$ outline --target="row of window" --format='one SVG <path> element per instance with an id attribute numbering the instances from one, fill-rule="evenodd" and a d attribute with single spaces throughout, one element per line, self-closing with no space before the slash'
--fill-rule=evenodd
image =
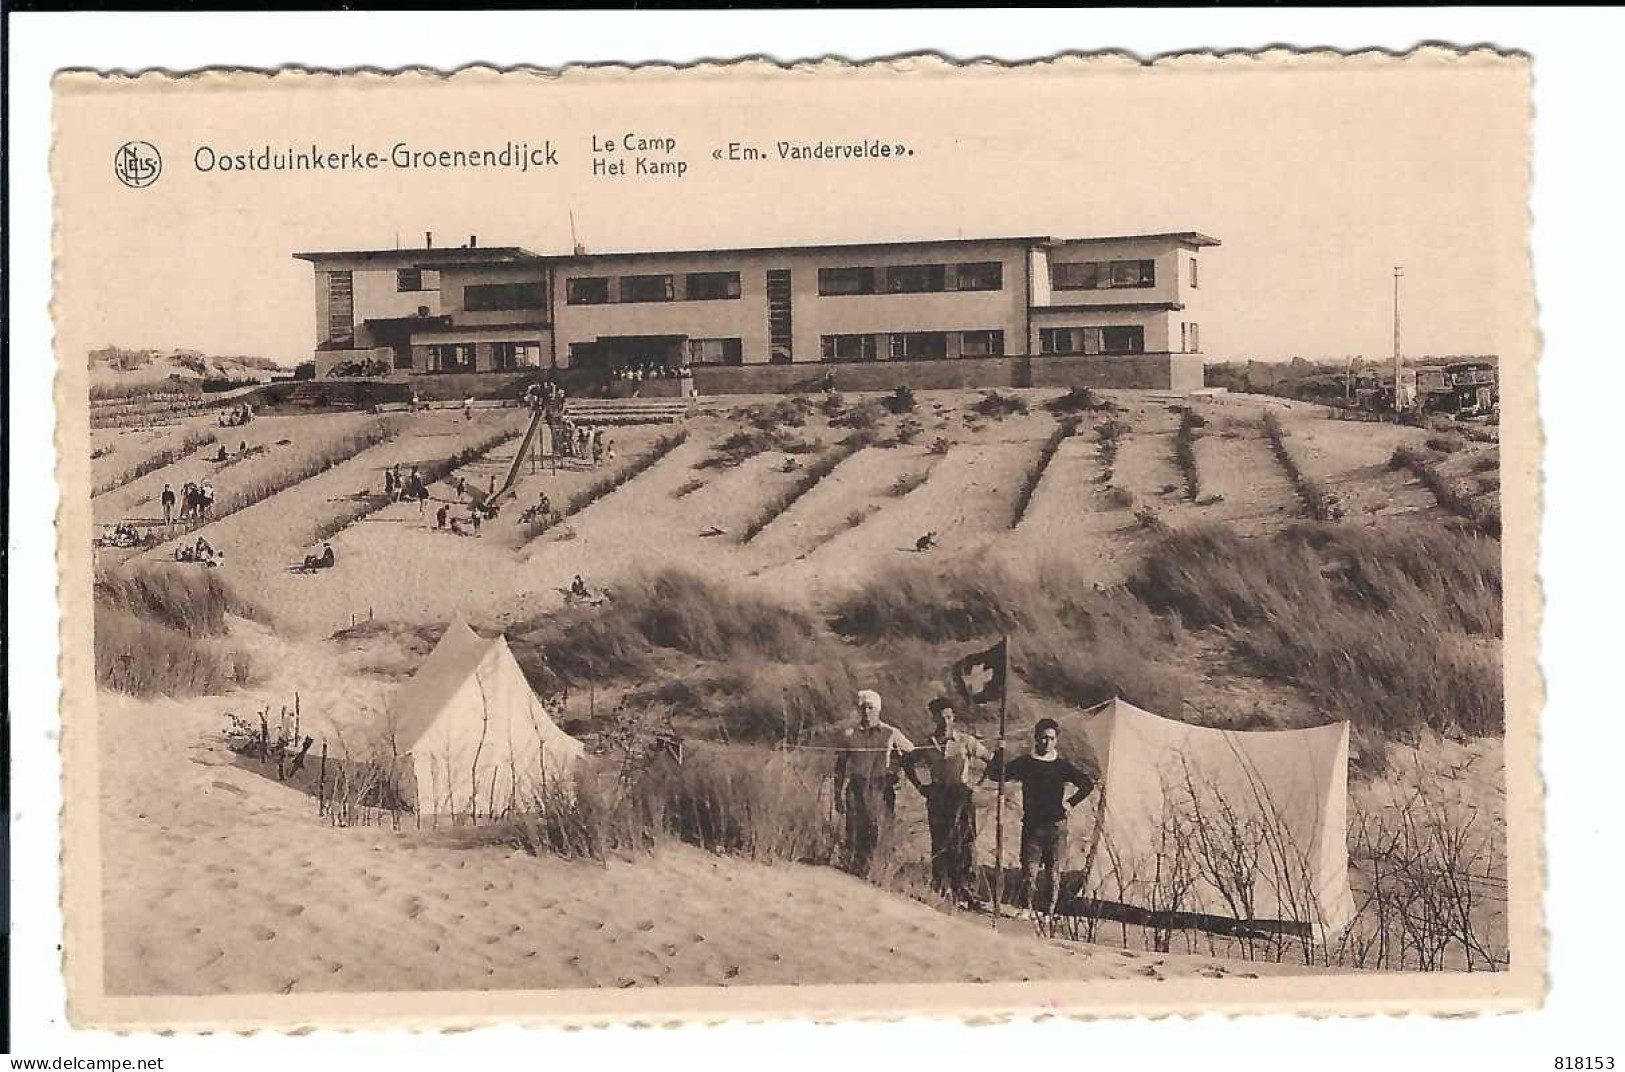
<path id="1" fill-rule="evenodd" d="M 663 274 L 621 276 L 612 291 L 612 277 L 573 277 L 566 280 L 566 303 L 573 305 L 657 302 L 681 300 L 693 301 L 738 299 L 741 295 L 741 276 L 739 272 L 700 272 L 681 275 Z M 680 291 L 677 282 L 680 278 L 683 283 Z"/>
<path id="2" fill-rule="evenodd" d="M 1003 284 L 1001 261 L 965 263 L 823 268 L 817 272 L 820 296 L 1002 290 Z M 1155 260 L 1134 259 L 1106 261 L 1053 263 L 1050 278 L 1054 289 L 1144 288 L 1156 285 Z M 740 272 L 702 272 L 683 274 L 682 300 L 727 300 L 741 297 Z M 677 276 L 672 274 L 619 276 L 619 302 L 649 302 L 678 300 Z M 567 280 L 566 299 L 569 304 L 606 304 L 611 302 L 611 277 L 577 277 Z M 420 267 L 397 269 L 397 292 L 415 292 L 431 290 Z M 475 305 L 465 297 L 466 308 L 500 309 L 541 307 L 541 301 L 525 305 Z M 503 287 L 542 287 L 538 284 L 470 285 L 465 292 L 494 290 Z M 1199 287 L 1198 261 L 1190 258 L 1190 287 Z"/>
<path id="3" fill-rule="evenodd" d="M 1144 328 L 1140 326 L 1103 326 L 1070 328 L 1042 328 L 1039 333 L 1040 353 L 1056 355 L 1085 354 L 1132 354 L 1144 352 Z"/>
<path id="4" fill-rule="evenodd" d="M 949 356 L 951 336 L 957 338 L 959 345 L 958 355 L 964 357 L 995 357 L 1004 355 L 1004 332 L 999 330 L 956 332 L 898 332 L 885 335 L 887 356 L 891 360 L 928 360 L 943 359 Z M 838 334 L 821 336 L 821 358 L 826 361 L 874 361 L 879 359 L 881 334 Z"/>
<path id="5" fill-rule="evenodd" d="M 953 291 L 997 291 L 1003 288 L 1002 261 L 947 264 L 917 264 L 874 267 L 847 267 L 823 268 L 818 270 L 818 292 L 820 296 L 922 293 Z"/>
<path id="6" fill-rule="evenodd" d="M 540 366 L 542 362 L 542 349 L 539 343 L 513 342 L 495 342 L 490 345 L 489 370 L 510 370 Z M 474 371 L 476 367 L 476 345 L 471 343 L 437 344 L 428 347 L 427 370 L 433 372 L 463 372 Z"/>
<path id="7" fill-rule="evenodd" d="M 1051 281 L 1053 289 L 1147 288 L 1156 284 L 1156 264 L 1154 260 L 1135 259 L 1092 262 L 1057 262 L 1051 264 Z"/>

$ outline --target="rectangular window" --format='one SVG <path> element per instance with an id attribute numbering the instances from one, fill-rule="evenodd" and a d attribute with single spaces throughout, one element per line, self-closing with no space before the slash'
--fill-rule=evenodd
<path id="1" fill-rule="evenodd" d="M 961 332 L 961 355 L 965 357 L 996 357 L 1004 355 L 1004 334 L 1002 330 Z"/>
<path id="2" fill-rule="evenodd" d="M 1192 352 L 1201 352 L 1199 332 L 1199 325 L 1193 322 L 1189 324 L 1189 350 Z"/>
<path id="3" fill-rule="evenodd" d="M 997 291 L 1002 289 L 1002 262 L 988 262 L 962 263 L 957 265 L 957 289 L 961 291 Z"/>
<path id="4" fill-rule="evenodd" d="M 1199 289 L 1199 281 L 1198 260 L 1194 257 L 1189 258 L 1190 280 L 1190 285 L 1191 289 Z"/>
<path id="5" fill-rule="evenodd" d="M 1099 284 L 1099 264 L 1095 262 L 1059 262 L 1051 265 L 1051 280 L 1053 289 L 1095 289 Z"/>
<path id="6" fill-rule="evenodd" d="M 1189 352 L 1189 325 L 1183 322 L 1181 324 L 1181 352 Z"/>
<path id="7" fill-rule="evenodd" d="M 620 280 L 620 302 L 627 303 L 658 302 L 675 300 L 673 276 L 668 275 L 642 275 L 622 276 Z"/>
<path id="8" fill-rule="evenodd" d="M 609 302 L 609 280 L 605 277 L 579 277 L 568 279 L 566 283 L 566 302 L 572 305 L 604 304 Z"/>
<path id="9" fill-rule="evenodd" d="M 430 347 L 430 357 L 429 370 L 435 372 L 462 372 L 473 371 L 475 364 L 475 347 L 471 344 L 439 344 Z"/>
<path id="10" fill-rule="evenodd" d="M 327 340 L 331 343 L 352 344 L 354 340 L 353 301 L 353 281 L 351 272 L 347 271 L 327 272 L 328 296 L 328 313 Z"/>
<path id="11" fill-rule="evenodd" d="M 818 291 L 821 296 L 835 296 L 869 294 L 875 294 L 875 269 L 870 267 L 819 268 L 818 277 Z"/>
<path id="12" fill-rule="evenodd" d="M 1115 288 L 1124 287 L 1147 287 L 1155 284 L 1155 262 L 1151 260 L 1121 260 L 1111 262 L 1111 286 Z"/>
<path id="13" fill-rule="evenodd" d="M 492 344 L 492 368 L 499 370 L 508 370 L 540 366 L 540 346 L 536 343 L 510 342 L 497 342 Z"/>
<path id="14" fill-rule="evenodd" d="M 843 334 L 821 336 L 821 347 L 822 359 L 826 361 L 876 361 L 878 355 L 876 335 L 870 334 Z"/>
<path id="15" fill-rule="evenodd" d="M 891 293 L 917 293 L 940 292 L 945 289 L 946 267 L 940 263 L 920 265 L 897 265 L 886 268 L 886 292 Z"/>
<path id="16" fill-rule="evenodd" d="M 947 354 L 947 332 L 909 332 L 907 333 L 893 333 L 890 337 L 890 355 L 892 360 L 933 360 L 945 358 Z"/>
<path id="17" fill-rule="evenodd" d="M 469 311 L 500 311 L 545 308 L 545 295 L 544 284 L 540 282 L 522 282 L 517 283 L 483 284 L 471 285 L 464 288 L 464 308 Z"/>
<path id="18" fill-rule="evenodd" d="M 689 360 L 691 364 L 711 364 L 738 365 L 742 364 L 742 340 L 738 338 L 707 338 L 688 340 Z"/>
<path id="19" fill-rule="evenodd" d="M 1103 351 L 1102 338 L 1103 330 L 1112 330 L 1095 327 L 1049 328 L 1040 330 L 1040 350 L 1042 354 L 1063 355 L 1073 355 L 1077 354 L 1096 355 Z"/>
<path id="20" fill-rule="evenodd" d="M 705 273 L 688 273 L 685 282 L 685 296 L 687 300 L 712 300 L 737 299 L 741 297 L 741 275 L 737 272 L 709 272 Z"/>
<path id="21" fill-rule="evenodd" d="M 398 292 L 418 292 L 428 289 L 424 286 L 423 271 L 419 268 L 403 268 L 397 270 L 396 286 Z"/>
<path id="22" fill-rule="evenodd" d="M 1098 289 L 1155 286 L 1155 261 L 1135 259 L 1104 262 L 1076 262 L 1051 264 L 1052 286 L 1056 289 Z"/>
<path id="23" fill-rule="evenodd" d="M 1142 326 L 1123 327 L 1104 327 L 1100 329 L 1102 352 L 1111 354 L 1144 353 L 1144 330 Z"/>

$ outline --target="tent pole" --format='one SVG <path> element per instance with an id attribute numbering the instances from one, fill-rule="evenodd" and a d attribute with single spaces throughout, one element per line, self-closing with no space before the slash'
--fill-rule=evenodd
<path id="1" fill-rule="evenodd" d="M 1003 803 L 1009 757 L 1004 751 L 1006 745 L 1007 709 L 1007 699 L 1009 691 L 1008 658 L 1008 635 L 1004 639 L 1004 682 L 1000 697 L 999 734 L 998 747 L 1004 758 L 996 785 L 994 899 L 992 918 L 992 927 L 996 932 L 998 919 L 1002 910 L 1004 826 Z"/>

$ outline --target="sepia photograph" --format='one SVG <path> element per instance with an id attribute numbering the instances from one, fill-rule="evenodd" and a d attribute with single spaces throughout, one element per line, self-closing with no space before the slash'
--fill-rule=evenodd
<path id="1" fill-rule="evenodd" d="M 1011 68 L 939 60 L 398 73 L 62 73 L 55 82 L 56 294 L 64 682 L 66 968 L 76 1023 L 173 1028 L 415 1023 L 605 1022 L 636 1015 L 1276 1009 L 1484 1011 L 1538 1005 L 1544 985 L 1537 763 L 1535 317 L 1529 250 L 1529 63 L 1513 53 L 1432 48 L 1407 54 L 1059 58 Z"/>

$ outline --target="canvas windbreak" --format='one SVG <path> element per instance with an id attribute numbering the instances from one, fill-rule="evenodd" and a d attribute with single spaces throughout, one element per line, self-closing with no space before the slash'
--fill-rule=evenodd
<path id="1" fill-rule="evenodd" d="M 1155 911 L 1285 923 L 1323 934 L 1343 929 L 1353 915 L 1346 840 L 1348 723 L 1286 731 L 1232 731 L 1197 727 L 1159 717 L 1117 698 L 1096 709 L 1083 728 L 1101 766 L 1101 788 L 1095 799 L 1084 804 L 1076 845 L 1087 853 L 1086 896 Z"/>

